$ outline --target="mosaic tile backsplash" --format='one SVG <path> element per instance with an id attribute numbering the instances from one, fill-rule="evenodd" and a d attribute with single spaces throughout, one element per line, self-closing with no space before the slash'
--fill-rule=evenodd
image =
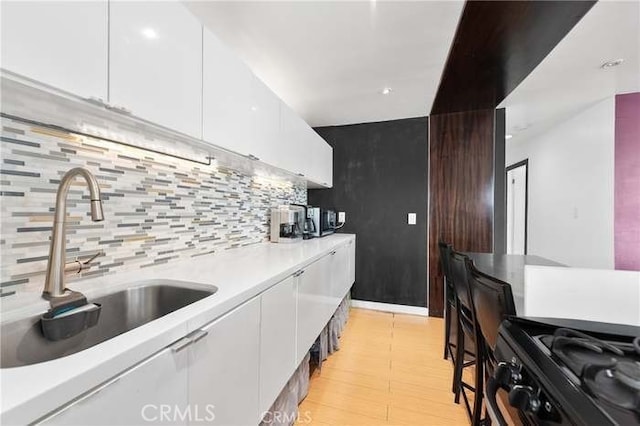
<path id="1" fill-rule="evenodd" d="M 70 190 L 68 200 L 67 255 L 69 260 L 102 251 L 92 268 L 83 273 L 84 277 L 117 273 L 125 269 L 151 267 L 173 261 L 266 241 L 269 235 L 269 207 L 280 204 L 306 203 L 307 196 L 305 184 L 256 176 L 215 165 L 207 166 L 97 139 L 26 124 L 20 121 L 2 118 L 0 153 L 0 209 L 2 219 L 0 233 L 0 295 L 6 297 L 21 291 L 41 290 L 46 268 L 57 188 L 63 174 L 73 167 L 84 166 L 93 172 L 101 187 L 105 221 L 92 223 L 89 216 L 89 194 L 84 182 L 79 179 Z"/>

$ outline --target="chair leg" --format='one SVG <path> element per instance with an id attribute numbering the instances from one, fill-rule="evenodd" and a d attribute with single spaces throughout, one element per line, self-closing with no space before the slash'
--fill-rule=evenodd
<path id="1" fill-rule="evenodd" d="M 482 348 L 478 343 L 475 346 L 476 351 L 475 362 L 475 388 L 472 421 L 473 426 L 479 426 L 483 424 L 482 417 L 482 406 L 484 390 L 484 366 L 483 361 L 484 354 Z M 478 339 L 482 337 L 479 335 Z"/>
<path id="2" fill-rule="evenodd" d="M 447 360 L 449 355 L 449 344 L 451 328 L 451 306 L 445 297 L 445 305 L 446 303 L 445 312 L 445 330 L 444 353 L 444 359 Z"/>
<path id="3" fill-rule="evenodd" d="M 453 382 L 452 391 L 454 392 L 455 396 L 454 400 L 457 405 L 460 400 L 461 384 L 463 367 L 465 360 L 465 356 L 464 333 L 461 331 L 460 318 L 458 314 L 458 330 L 456 338 L 456 352 L 454 368 Z"/>

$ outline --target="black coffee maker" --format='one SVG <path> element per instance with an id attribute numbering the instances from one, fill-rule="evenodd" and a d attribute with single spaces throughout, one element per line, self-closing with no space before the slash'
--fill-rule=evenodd
<path id="1" fill-rule="evenodd" d="M 316 233 L 316 228 L 315 223 L 312 218 L 311 210 L 312 206 L 305 205 L 299 204 L 293 204 L 292 202 L 291 206 L 292 205 L 304 208 L 304 220 L 303 235 L 303 239 L 309 239 L 314 238 L 314 234 Z"/>

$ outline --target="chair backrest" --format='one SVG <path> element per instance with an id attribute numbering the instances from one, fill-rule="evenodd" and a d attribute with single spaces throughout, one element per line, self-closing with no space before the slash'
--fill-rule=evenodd
<path id="1" fill-rule="evenodd" d="M 492 353 L 495 348 L 499 326 L 507 316 L 516 314 L 512 290 L 510 285 L 493 277 L 484 274 L 476 269 L 471 260 L 467 258 L 466 263 L 473 303 L 475 310 L 476 321 L 487 345 Z"/>
<path id="2" fill-rule="evenodd" d="M 466 255 L 452 250 L 449 257 L 450 272 L 458 301 L 467 311 L 471 312 L 473 307 L 469 287 L 468 278 L 468 274 L 465 262 L 469 259 Z"/>
<path id="3" fill-rule="evenodd" d="M 450 267 L 450 258 L 452 250 L 453 250 L 451 245 L 441 241 L 439 241 L 438 245 L 440 257 L 440 261 L 444 276 L 446 285 L 450 288 L 453 288 L 453 281 L 451 276 Z"/>

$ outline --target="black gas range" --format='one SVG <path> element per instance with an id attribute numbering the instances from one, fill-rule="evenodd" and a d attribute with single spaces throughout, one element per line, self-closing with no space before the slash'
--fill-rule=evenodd
<path id="1" fill-rule="evenodd" d="M 567 320 L 514 318 L 503 322 L 500 328 L 495 353 L 497 365 L 487 383 L 486 392 L 488 411 L 497 424 L 501 424 L 506 410 L 511 419 L 526 425 L 640 425 L 640 327 Z M 496 399 L 501 400 L 502 404 L 498 406 Z"/>

